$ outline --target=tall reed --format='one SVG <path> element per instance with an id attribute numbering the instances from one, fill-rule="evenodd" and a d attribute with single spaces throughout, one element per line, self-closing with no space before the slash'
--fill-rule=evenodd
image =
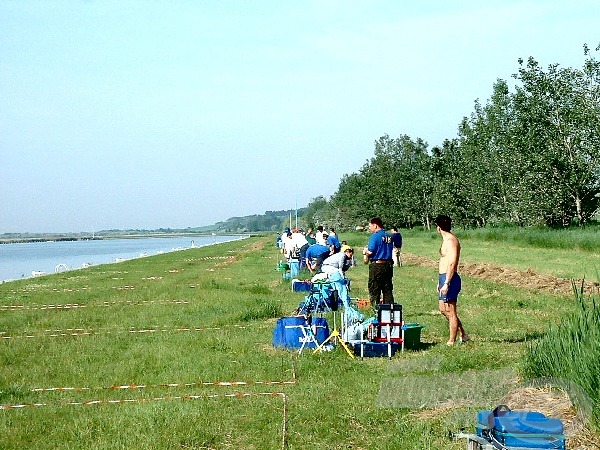
<path id="1" fill-rule="evenodd" d="M 592 425 L 600 431 L 600 373 L 599 369 L 600 353 L 600 303 L 596 297 L 592 295 L 585 298 L 582 282 L 580 287 L 573 283 L 573 290 L 579 306 L 577 311 L 565 317 L 558 326 L 551 327 L 546 335 L 530 345 L 524 359 L 524 376 L 529 379 L 548 377 L 558 378 L 577 385 L 582 389 L 591 401 Z"/>

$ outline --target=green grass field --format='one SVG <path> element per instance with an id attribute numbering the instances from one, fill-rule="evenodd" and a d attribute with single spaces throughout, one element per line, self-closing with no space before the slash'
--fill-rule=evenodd
<path id="1" fill-rule="evenodd" d="M 255 449 L 398 449 L 463 449 L 466 442 L 449 439 L 448 433 L 473 429 L 476 410 L 491 408 L 518 386 L 527 345 L 579 307 L 575 297 L 465 276 L 458 311 L 474 342 L 447 349 L 447 324 L 437 311 L 436 270 L 409 262 L 395 271 L 395 298 L 403 307 L 405 321 L 423 324 L 421 350 L 398 353 L 392 358 L 351 359 L 339 346 L 332 352 L 302 353 L 272 348 L 272 334 L 278 317 L 291 314 L 306 293 L 294 292 L 276 269 L 280 258 L 272 235 L 128 261 L 0 285 L 0 445 L 1 449 L 221 449 L 232 448 Z M 486 262 L 522 270 L 531 268 L 548 275 L 581 278 L 583 266 L 591 278 L 599 255 L 588 249 L 575 252 L 565 249 L 542 250 L 512 242 L 508 247 L 477 236 L 463 236 L 463 258 L 466 263 Z M 440 243 L 432 233 L 405 233 L 405 252 L 434 260 Z M 360 264 L 348 271 L 353 298 L 367 298 L 367 266 Z M 356 247 L 366 244 L 366 234 L 341 235 Z"/>

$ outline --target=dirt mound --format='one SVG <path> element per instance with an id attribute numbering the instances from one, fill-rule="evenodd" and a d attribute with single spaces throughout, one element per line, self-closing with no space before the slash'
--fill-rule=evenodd
<path id="1" fill-rule="evenodd" d="M 513 268 L 492 265 L 487 263 L 481 264 L 471 264 L 461 263 L 459 266 L 459 272 L 473 277 L 483 279 L 494 282 L 499 282 L 526 289 L 541 291 L 562 295 L 569 295 L 573 294 L 572 280 L 568 279 L 563 279 L 536 273 L 530 268 L 525 271 L 520 271 Z M 407 253 L 403 254 L 404 264 L 437 268 L 437 261 L 411 254 Z M 598 293 L 598 283 L 592 283 L 586 282 L 584 288 L 587 293 Z M 582 280 L 575 280 L 578 287 L 581 286 Z"/>

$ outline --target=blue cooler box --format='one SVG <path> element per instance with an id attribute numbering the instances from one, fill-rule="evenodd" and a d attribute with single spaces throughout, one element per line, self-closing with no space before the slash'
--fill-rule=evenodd
<path id="1" fill-rule="evenodd" d="M 284 317 L 277 320 L 273 335 L 273 346 L 287 348 L 300 348 L 306 342 L 305 348 L 315 348 L 329 337 L 330 334 L 327 320 L 324 318 L 313 318 L 310 325 L 304 317 Z M 309 337 L 312 331 L 317 341 L 317 344 Z"/>
<path id="2" fill-rule="evenodd" d="M 304 281 L 296 279 L 292 279 L 292 290 L 295 292 L 310 292 L 312 288 L 312 282 L 309 280 L 304 280 Z"/>
<path id="3" fill-rule="evenodd" d="M 565 440 L 563 423 L 559 419 L 549 418 L 540 412 L 528 411 L 513 411 L 504 406 L 505 409 L 485 410 L 478 412 L 476 430 L 478 436 L 486 438 L 493 438 L 505 446 L 532 449 L 565 449 Z"/>

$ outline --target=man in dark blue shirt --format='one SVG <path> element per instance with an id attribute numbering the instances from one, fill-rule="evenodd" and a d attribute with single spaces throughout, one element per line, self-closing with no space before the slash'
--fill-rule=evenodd
<path id="1" fill-rule="evenodd" d="M 384 230 L 382 220 L 378 217 L 373 217 L 369 223 L 369 229 L 372 234 L 369 239 L 368 245 L 363 249 L 363 254 L 367 256 L 370 264 L 369 269 L 369 274 L 368 287 L 371 304 L 375 309 L 378 303 L 393 303 L 393 262 L 392 258 L 393 246 L 391 235 Z"/>
<path id="2" fill-rule="evenodd" d="M 391 235 L 393 244 L 393 248 L 392 257 L 394 265 L 398 267 L 402 265 L 401 253 L 402 243 L 402 236 L 395 225 L 391 229 Z"/>

